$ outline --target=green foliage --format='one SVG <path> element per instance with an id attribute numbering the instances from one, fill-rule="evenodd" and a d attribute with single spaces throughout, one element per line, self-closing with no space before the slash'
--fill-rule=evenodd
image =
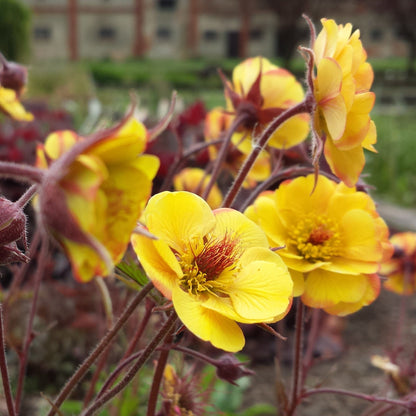
<path id="1" fill-rule="evenodd" d="M 13 61 L 21 60 L 24 55 L 28 52 L 29 42 L 30 18 L 30 12 L 27 6 L 26 6 L 17 0 L 0 0 L 0 50 L 7 59 Z"/>
<path id="2" fill-rule="evenodd" d="M 413 114 L 408 113 L 393 115 L 385 114 L 372 116 L 376 124 L 378 139 L 375 146 L 379 154 L 374 154 L 370 152 L 366 152 L 367 163 L 364 172 L 369 175 L 365 179 L 367 183 L 372 184 L 375 188 L 375 194 L 398 204 L 405 206 L 415 206 L 416 202 L 416 165 L 414 159 L 416 152 L 416 142 L 415 138 L 416 124 L 416 120 Z"/>

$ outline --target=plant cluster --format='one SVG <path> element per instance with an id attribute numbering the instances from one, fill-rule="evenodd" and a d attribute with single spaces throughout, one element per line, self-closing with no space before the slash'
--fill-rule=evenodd
<path id="1" fill-rule="evenodd" d="M 216 376 L 232 384 L 252 373 L 233 354 L 243 350 L 246 341 L 244 328 L 254 324 L 282 339 L 275 323 L 285 321 L 290 311 L 296 308 L 296 328 L 293 345 L 293 378 L 290 386 L 278 379 L 278 413 L 285 416 L 295 415 L 304 399 L 322 393 L 344 394 L 384 405 L 373 414 L 388 414 L 392 410 L 416 412 L 414 374 L 409 370 L 407 389 L 396 389 L 400 398 L 369 396 L 362 393 L 305 385 L 319 331 L 319 314 L 313 314 L 310 334 L 303 358 L 305 314 L 310 310 L 343 317 L 371 304 L 380 295 L 382 272 L 386 289 L 409 295 L 415 291 L 415 236 L 410 232 L 389 237 L 389 231 L 360 176 L 365 163 L 364 150 L 376 152 L 377 132 L 370 115 L 374 103 L 373 72 L 357 30 L 353 32 L 351 24 L 341 25 L 330 19 L 322 19 L 322 29 L 317 35 L 309 18 L 311 45 L 299 48 L 306 61 L 305 91 L 293 74 L 262 57 L 249 58 L 235 67 L 230 80 L 220 72 L 224 86 L 225 104 L 206 113 L 199 103 L 178 116 L 174 116 L 175 93 L 166 117 L 150 128 L 134 117 L 134 105 L 118 124 L 82 136 L 73 130 L 54 130 L 37 147 L 34 165 L 7 161 L 0 162 L 0 175 L 30 185 L 16 201 L 0 197 L 0 262 L 14 271 L 10 286 L 3 289 L 1 314 L 7 324 L 11 306 L 27 282 L 31 282 L 31 300 L 25 337 L 19 345 L 10 343 L 1 315 L 0 342 L 18 350 L 17 387 L 12 388 L 4 348 L 0 352 L 0 365 L 5 401 L 10 416 L 20 413 L 41 288 L 54 265 L 57 247 L 67 255 L 75 281 L 88 285 L 93 281 L 102 298 L 108 330 L 54 398 L 45 396 L 49 416 L 56 415 L 85 376 L 94 368 L 80 415 L 91 416 L 115 401 L 122 391 L 143 391 L 148 396 L 145 405 L 135 401 L 136 411 L 118 401 L 118 412 L 146 412 L 147 416 L 200 415 L 224 409 L 210 409 L 210 385 L 203 384 L 200 362 L 216 367 Z M 34 118 L 19 101 L 26 81 L 26 69 L 2 57 L 0 72 L 0 109 L 9 117 L 26 123 Z M 375 363 L 387 371 L 397 365 L 393 378 L 398 386 L 402 378 L 397 355 Z M 27 239 L 25 208 L 30 201 L 37 219 L 32 236 Z M 132 317 L 136 318 L 134 332 L 124 332 L 128 339 L 116 341 Z M 193 358 L 174 368 L 173 353 Z M 115 361 L 110 352 L 118 345 L 123 352 Z M 145 363 L 157 356 L 153 372 Z M 111 293 L 123 289 L 124 300 Z M 139 371 L 152 376 L 134 377 Z M 221 349 L 228 354 L 219 356 L 215 352 Z M 150 387 L 142 383 L 151 378 Z"/>

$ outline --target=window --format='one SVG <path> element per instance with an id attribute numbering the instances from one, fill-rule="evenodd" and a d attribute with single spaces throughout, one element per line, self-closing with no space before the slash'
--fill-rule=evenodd
<path id="1" fill-rule="evenodd" d="M 371 40 L 376 41 L 381 41 L 383 37 L 383 31 L 379 28 L 374 28 L 376 29 L 372 29 L 370 33 Z"/>
<path id="2" fill-rule="evenodd" d="M 203 34 L 203 36 L 204 40 L 209 41 L 216 41 L 218 38 L 218 33 L 216 31 L 212 30 L 206 30 Z"/>
<path id="3" fill-rule="evenodd" d="M 116 38 L 116 31 L 113 27 L 105 26 L 106 27 L 101 27 L 98 31 L 98 37 L 103 40 L 112 40 Z"/>
<path id="4" fill-rule="evenodd" d="M 50 27 L 44 26 L 37 26 L 39 27 L 34 27 L 33 33 L 36 40 L 48 40 L 50 39 L 52 35 L 52 31 Z"/>
<path id="5" fill-rule="evenodd" d="M 158 0 L 158 5 L 159 9 L 166 10 L 174 10 L 176 6 L 176 0 Z"/>
<path id="6" fill-rule="evenodd" d="M 263 35 L 263 31 L 260 29 L 254 29 L 250 31 L 250 39 L 256 41 L 258 41 L 262 39 Z"/>
<path id="7" fill-rule="evenodd" d="M 167 40 L 171 38 L 172 34 L 172 32 L 170 28 L 165 27 L 161 27 L 157 29 L 157 35 L 158 39 L 163 40 Z"/>

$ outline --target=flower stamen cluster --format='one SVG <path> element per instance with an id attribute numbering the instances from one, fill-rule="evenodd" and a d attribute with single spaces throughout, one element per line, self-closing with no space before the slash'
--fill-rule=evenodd
<path id="1" fill-rule="evenodd" d="M 319 261 L 327 261 L 338 255 L 341 241 L 339 231 L 337 225 L 329 218 L 322 216 L 312 216 L 312 215 L 299 221 L 296 227 L 290 232 L 290 236 L 288 240 L 288 244 L 292 244 L 304 259 L 312 263 Z"/>

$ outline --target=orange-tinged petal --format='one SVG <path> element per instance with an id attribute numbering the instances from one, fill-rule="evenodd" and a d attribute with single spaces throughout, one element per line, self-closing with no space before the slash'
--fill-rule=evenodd
<path id="1" fill-rule="evenodd" d="M 149 201 L 145 213 L 145 222 L 150 232 L 165 242 L 172 248 L 179 252 L 184 252 L 189 244 L 195 239 L 201 239 L 210 232 L 214 228 L 216 221 L 214 216 L 208 204 L 200 197 L 192 193 L 184 191 L 179 191 L 175 192 L 163 192 L 155 195 Z"/>
<path id="2" fill-rule="evenodd" d="M 348 150 L 342 151 L 335 146 L 331 140 L 326 140 L 324 150 L 325 157 L 333 173 L 343 181 L 348 186 L 352 187 L 356 184 L 365 164 L 365 159 L 363 150 L 361 146 L 356 147 Z"/>
<path id="3" fill-rule="evenodd" d="M 69 150 L 74 144 L 83 138 L 79 136 L 73 131 L 67 130 L 60 131 L 54 132 L 48 135 L 45 141 L 44 149 L 48 158 L 55 160 Z"/>
<path id="4" fill-rule="evenodd" d="M 341 302 L 333 306 L 324 309 L 327 313 L 339 316 L 345 316 L 352 313 L 356 312 L 364 306 L 366 306 L 373 302 L 377 297 L 380 291 L 380 278 L 376 275 L 367 276 L 367 285 L 362 297 L 359 301 L 355 302 Z"/>
<path id="5" fill-rule="evenodd" d="M 373 145 L 377 142 L 377 133 L 375 124 L 371 119 L 368 132 L 362 143 L 362 147 L 373 152 L 377 152 Z"/>
<path id="6" fill-rule="evenodd" d="M 106 276 L 112 272 L 107 268 L 105 262 L 100 257 L 94 249 L 87 245 L 76 243 L 66 238 L 60 237 L 59 239 L 71 263 L 74 276 L 79 282 L 87 282 L 91 280 L 96 276 Z"/>
<path id="7" fill-rule="evenodd" d="M 318 308 L 326 308 L 335 305 L 340 302 L 357 302 L 361 299 L 362 295 L 366 288 L 367 284 L 367 279 L 365 275 L 350 275 L 333 273 L 319 269 L 309 273 L 306 279 L 305 286 L 305 291 L 302 297 L 302 301 L 308 306 Z"/>
<path id="8" fill-rule="evenodd" d="M 211 342 L 213 346 L 227 351 L 234 352 L 240 351 L 243 347 L 245 343 L 244 334 L 236 322 L 213 310 L 203 307 L 199 301 L 176 286 L 173 290 L 172 297 L 173 303 L 178 316 L 187 328 L 198 337 L 205 341 Z"/>
<path id="9" fill-rule="evenodd" d="M 131 237 L 131 241 L 133 248 L 148 276 L 153 282 L 155 286 L 166 298 L 171 299 L 173 289 L 177 284 L 178 279 L 182 276 L 183 273 L 177 260 L 173 253 L 167 244 L 162 241 L 158 240 L 155 241 L 139 234 L 133 234 Z"/>

